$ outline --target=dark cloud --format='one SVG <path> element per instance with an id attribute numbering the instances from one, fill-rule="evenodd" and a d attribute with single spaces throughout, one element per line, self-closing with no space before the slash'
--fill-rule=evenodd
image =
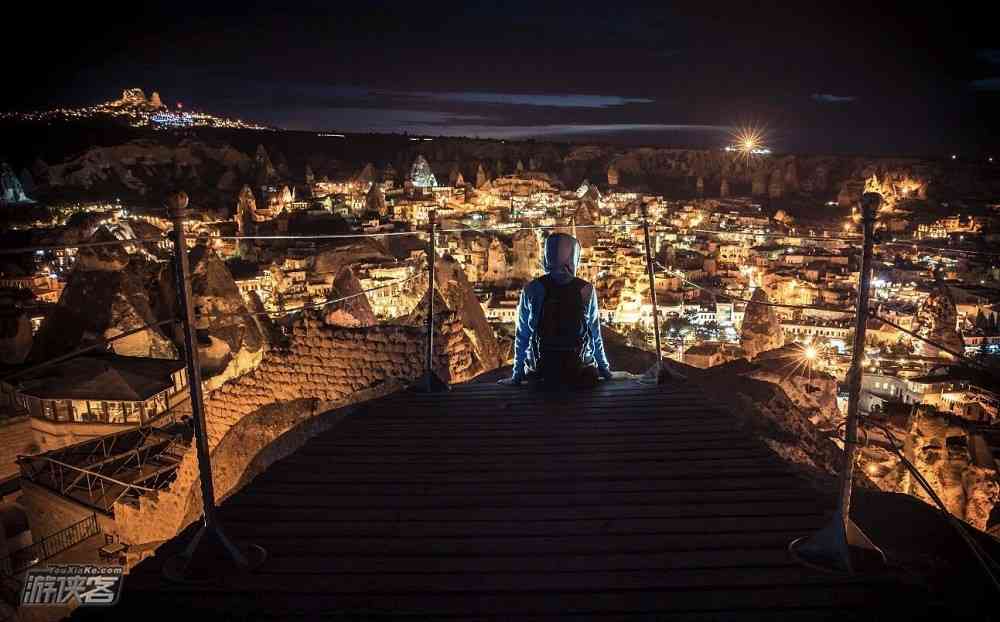
<path id="1" fill-rule="evenodd" d="M 1000 91 L 1000 77 L 993 77 L 995 78 L 990 78 L 975 80 L 970 83 L 975 90 L 982 91 Z"/>
<path id="2" fill-rule="evenodd" d="M 815 93 L 810 96 L 812 100 L 822 103 L 843 103 L 852 102 L 858 99 L 856 96 L 842 96 L 830 94 Z"/>
<path id="3" fill-rule="evenodd" d="M 1000 49 L 996 48 L 989 48 L 987 49 L 982 49 L 978 51 L 977 56 L 983 60 L 993 64 L 1000 64 Z"/>
<path id="4" fill-rule="evenodd" d="M 376 127 L 384 130 L 429 125 L 458 132 L 472 127 L 501 134 L 516 128 L 588 128 L 586 135 L 664 139 L 662 127 L 726 126 L 751 121 L 773 127 L 776 149 L 923 153 L 995 148 L 1000 132 L 996 109 L 997 48 L 981 43 L 996 40 L 991 21 L 973 19 L 953 2 L 914 9 L 912 3 L 806 3 L 792 11 L 781 3 L 609 3 L 586 0 L 427 3 L 298 1 L 291 3 L 148 1 L 140 11 L 103 2 L 61 6 L 57 20 L 45 3 L 27 3 L 19 22 L 38 27 L 7 30 L 3 45 L 10 46 L 1 108 L 26 110 L 103 101 L 134 85 L 218 114 L 235 115 L 294 128 Z M 689 143 L 691 132 L 673 133 L 675 147 Z"/>

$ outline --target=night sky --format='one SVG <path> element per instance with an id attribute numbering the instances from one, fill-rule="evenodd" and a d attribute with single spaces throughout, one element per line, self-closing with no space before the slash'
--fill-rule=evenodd
<path id="1" fill-rule="evenodd" d="M 112 99 L 129 85 L 159 91 L 164 101 L 293 129 L 394 132 L 512 138 L 528 137 L 698 147 L 725 145 L 731 127 L 748 124 L 767 126 L 771 145 L 778 151 L 939 155 L 956 152 L 972 159 L 1000 152 L 1000 38 L 985 9 L 953 2 L 892 4 L 707 2 L 659 3 L 643 6 L 619 2 L 529 2 L 467 3 L 297 2 L 269 6 L 224 2 L 130 3 L 126 9 L 95 1 L 64 7 L 38 2 L 19 18 L 23 28 L 5 29 L 6 84 L 0 108 L 33 111 L 60 105 L 84 105 Z"/>

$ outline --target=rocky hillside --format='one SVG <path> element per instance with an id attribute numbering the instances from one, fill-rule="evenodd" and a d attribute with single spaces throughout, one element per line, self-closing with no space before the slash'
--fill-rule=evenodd
<path id="1" fill-rule="evenodd" d="M 41 201 L 119 196 L 140 202 L 153 202 L 169 187 L 183 185 L 202 207 L 232 209 L 242 184 L 287 183 L 304 185 L 308 178 L 395 178 L 399 183 L 416 164 L 422 179 L 435 178 L 440 184 L 460 178 L 480 187 L 499 176 L 516 173 L 527 176 L 544 173 L 555 182 L 574 189 L 585 179 L 604 185 L 643 188 L 675 197 L 753 195 L 775 200 L 798 197 L 851 204 L 864 191 L 866 183 L 875 183 L 894 196 L 917 199 L 986 198 L 1000 193 L 1000 176 L 995 169 L 966 163 L 927 159 L 808 155 L 772 155 L 760 157 L 749 164 L 732 153 L 719 150 L 645 148 L 443 138 L 417 145 L 401 136 L 352 136 L 335 142 L 308 132 L 191 131 L 180 133 L 101 133 L 67 138 L 65 144 L 81 146 L 77 152 L 44 143 L 45 152 L 28 134 L 19 143 L 21 151 L 9 155 L 12 166 L 26 169 Z"/>

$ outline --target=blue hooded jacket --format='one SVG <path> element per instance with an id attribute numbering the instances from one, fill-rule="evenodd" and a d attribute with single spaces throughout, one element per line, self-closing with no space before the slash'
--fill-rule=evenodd
<path id="1" fill-rule="evenodd" d="M 535 368 L 536 355 L 531 348 L 532 337 L 537 329 L 545 294 L 545 287 L 539 279 L 533 279 L 522 291 L 517 309 L 513 374 L 512 378 L 517 381 L 523 380 L 526 374 Z M 545 242 L 543 266 L 545 273 L 561 286 L 574 278 L 580 259 L 581 248 L 579 243 L 572 235 L 557 233 L 548 237 Z M 583 365 L 596 365 L 602 376 L 610 377 L 610 365 L 607 359 L 601 334 L 598 310 L 598 302 L 595 288 L 591 287 L 591 298 L 585 313 L 585 324 L 580 327 L 582 337 L 589 332 L 590 338 L 581 355 Z"/>

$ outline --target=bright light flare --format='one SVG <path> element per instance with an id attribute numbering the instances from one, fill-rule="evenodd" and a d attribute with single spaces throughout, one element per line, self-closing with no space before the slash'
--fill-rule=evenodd
<path id="1" fill-rule="evenodd" d="M 735 129 L 732 134 L 733 143 L 725 149 L 730 152 L 736 152 L 740 157 L 748 162 L 756 155 L 766 155 L 771 153 L 770 149 L 765 146 L 766 138 L 765 131 L 761 128 L 750 126 Z"/>
<path id="2" fill-rule="evenodd" d="M 816 359 L 818 353 L 815 347 L 811 346 L 807 346 L 803 351 L 803 355 L 807 360 L 811 361 Z"/>

